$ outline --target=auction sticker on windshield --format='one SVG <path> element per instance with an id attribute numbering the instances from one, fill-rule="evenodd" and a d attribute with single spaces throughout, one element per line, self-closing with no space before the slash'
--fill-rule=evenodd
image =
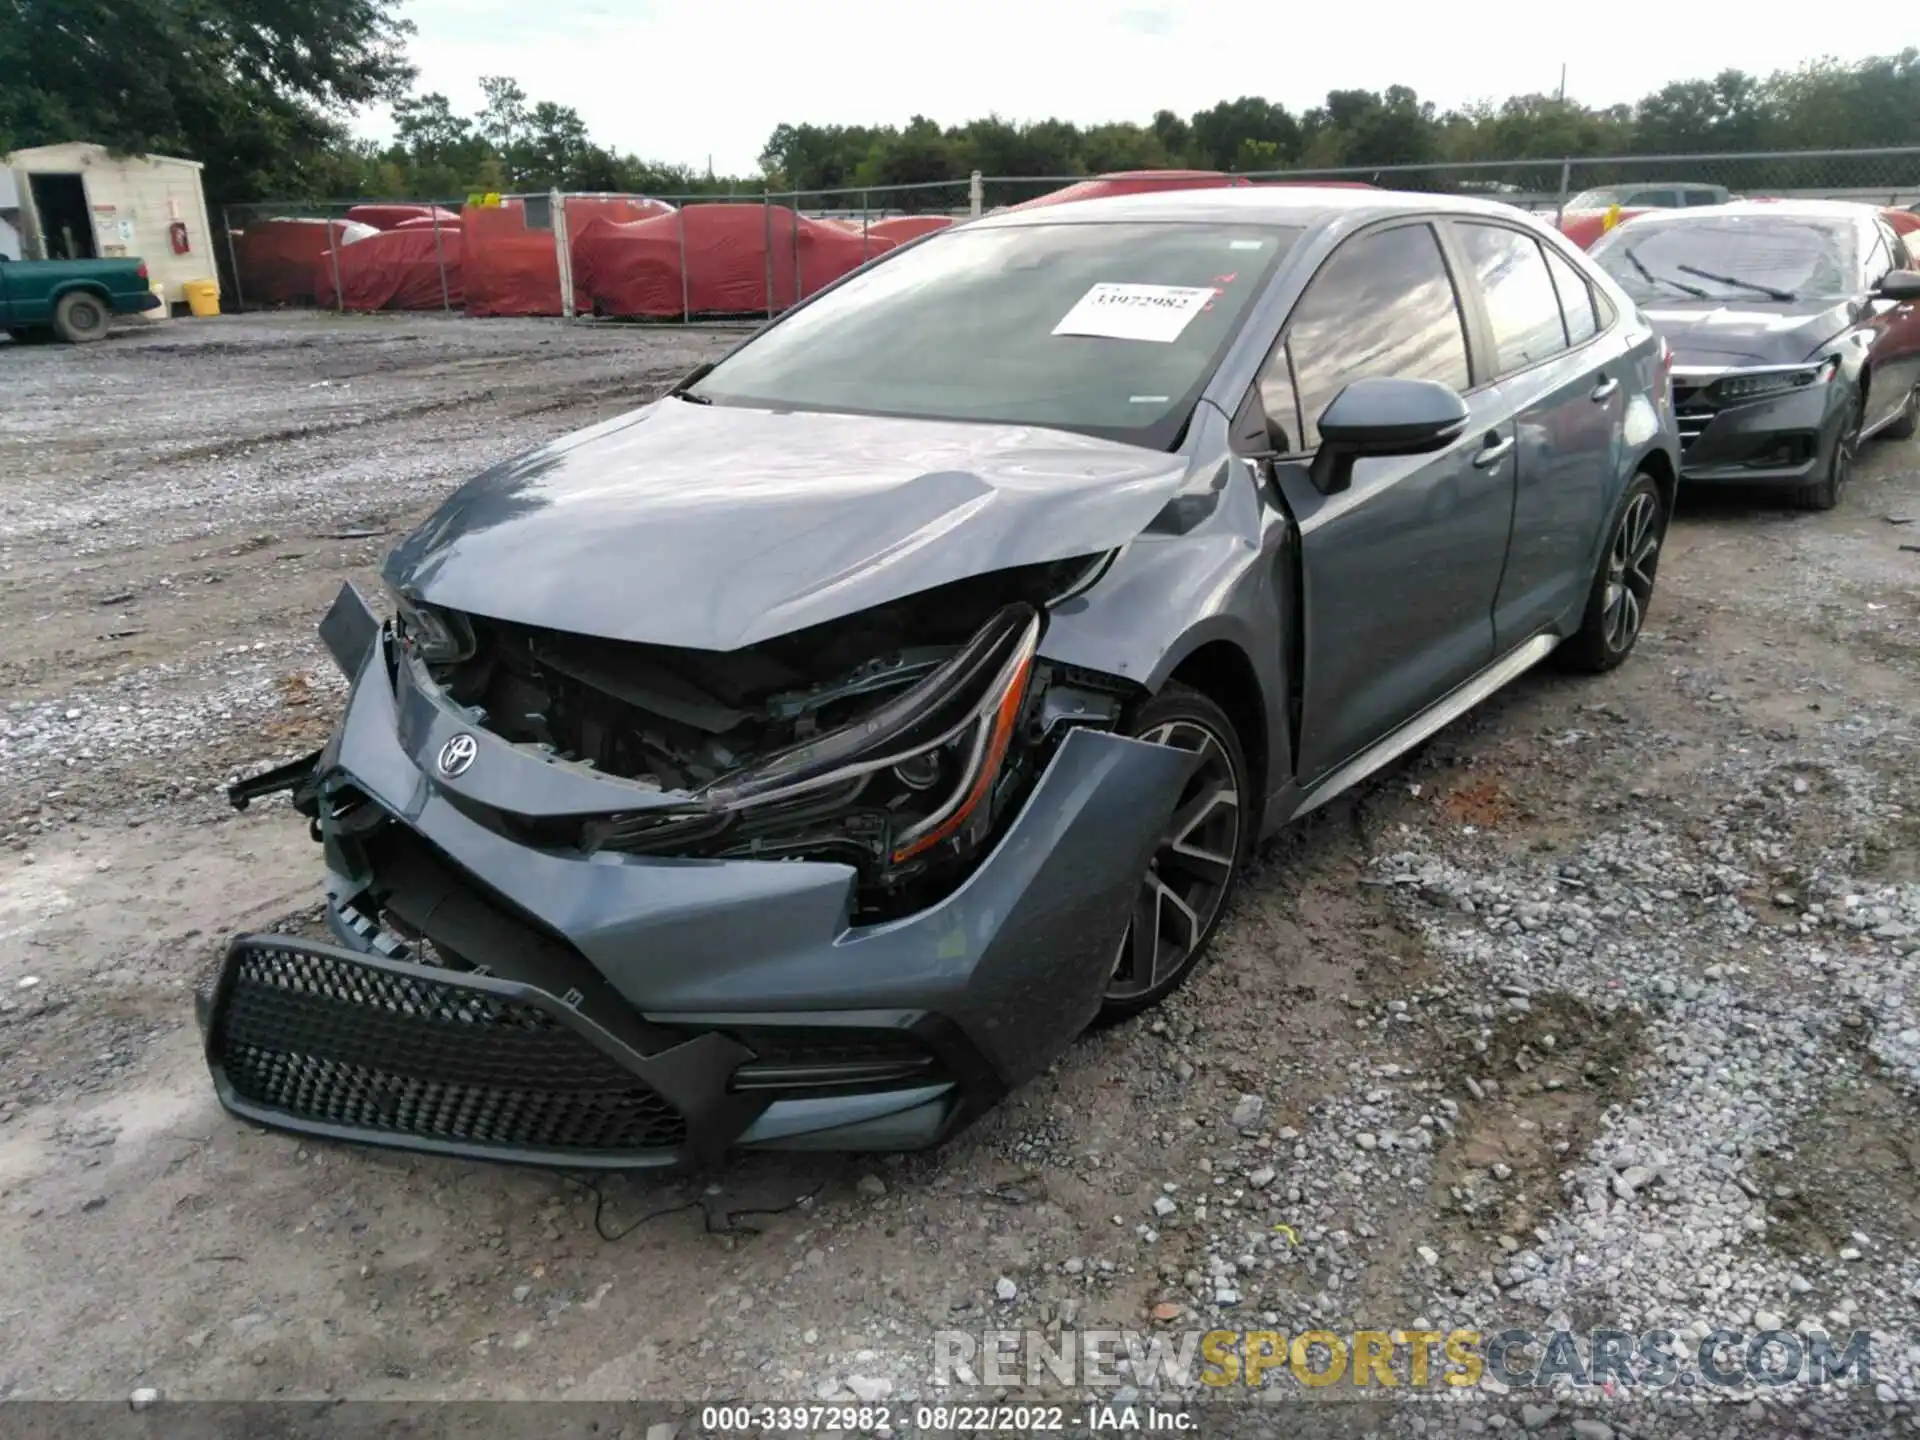
<path id="1" fill-rule="evenodd" d="M 1164 343 L 1176 341 L 1190 322 L 1218 293 L 1211 287 L 1188 287 L 1119 283 L 1100 283 L 1093 286 L 1052 330 L 1053 335 L 1086 336 Z"/>

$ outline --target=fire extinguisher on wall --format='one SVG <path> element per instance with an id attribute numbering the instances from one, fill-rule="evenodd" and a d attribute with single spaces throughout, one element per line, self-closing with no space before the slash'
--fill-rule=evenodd
<path id="1" fill-rule="evenodd" d="M 190 244 L 186 223 L 181 220 L 175 220 L 169 223 L 169 241 L 172 252 L 176 255 L 184 255 L 190 253 Z"/>

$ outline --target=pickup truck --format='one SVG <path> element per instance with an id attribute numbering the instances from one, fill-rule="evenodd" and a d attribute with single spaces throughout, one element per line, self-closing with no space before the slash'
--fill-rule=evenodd
<path id="1" fill-rule="evenodd" d="M 106 334 L 112 315 L 131 315 L 157 308 L 162 300 L 151 292 L 147 264 L 137 259 L 77 260 L 11 260 L 0 256 L 0 329 L 18 338 L 36 338 L 47 331 L 72 344 L 100 339 Z"/>

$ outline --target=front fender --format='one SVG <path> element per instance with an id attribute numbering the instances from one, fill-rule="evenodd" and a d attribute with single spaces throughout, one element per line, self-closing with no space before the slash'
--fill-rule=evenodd
<path id="1" fill-rule="evenodd" d="M 1289 779 L 1292 746 L 1286 723 L 1289 652 L 1298 586 L 1294 571 L 1291 521 L 1263 503 L 1255 486 L 1242 475 L 1224 489 L 1218 510 L 1200 528 L 1176 538 L 1144 534 L 1129 545 L 1092 589 L 1053 610 L 1039 650 L 1043 658 L 1129 680 L 1156 693 L 1188 658 L 1207 645 L 1223 641 L 1236 647 L 1252 670 L 1266 719 L 1267 789 L 1271 792 Z"/>

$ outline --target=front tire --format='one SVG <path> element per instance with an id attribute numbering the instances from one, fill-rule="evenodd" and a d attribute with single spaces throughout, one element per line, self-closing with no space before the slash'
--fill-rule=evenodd
<path id="1" fill-rule="evenodd" d="M 55 308 L 54 327 L 60 338 L 69 343 L 86 343 L 99 340 L 107 334 L 110 317 L 106 304 L 95 295 L 82 292 L 74 292 L 62 297 Z"/>
<path id="2" fill-rule="evenodd" d="M 1240 739 L 1227 713 L 1204 694 L 1172 681 L 1134 714 L 1128 731 L 1136 738 L 1180 747 L 1201 756 L 1199 764 L 1183 791 L 1137 891 L 1130 920 L 1115 954 L 1115 966 L 1096 1023 L 1109 1023 L 1147 1010 L 1188 980 L 1199 968 L 1251 848 L 1252 782 Z"/>
<path id="3" fill-rule="evenodd" d="M 1844 407 L 1823 478 L 1795 492 L 1794 501 L 1799 508 L 1818 511 L 1832 510 L 1837 506 L 1852 476 L 1860 442 L 1863 408 L 1861 396 L 1855 390 L 1843 403 Z"/>
<path id="4" fill-rule="evenodd" d="M 1904 406 L 1897 418 L 1880 432 L 1883 437 L 1897 440 L 1912 439 L 1920 428 L 1920 385 L 1908 393 Z"/>
<path id="5" fill-rule="evenodd" d="M 1667 518 L 1659 487 L 1646 472 L 1637 473 L 1624 496 L 1591 589 L 1581 628 L 1555 652 L 1564 667 L 1587 673 L 1602 673 L 1618 666 L 1632 652 L 1641 631 L 1655 585 L 1659 556 L 1666 532 Z"/>

